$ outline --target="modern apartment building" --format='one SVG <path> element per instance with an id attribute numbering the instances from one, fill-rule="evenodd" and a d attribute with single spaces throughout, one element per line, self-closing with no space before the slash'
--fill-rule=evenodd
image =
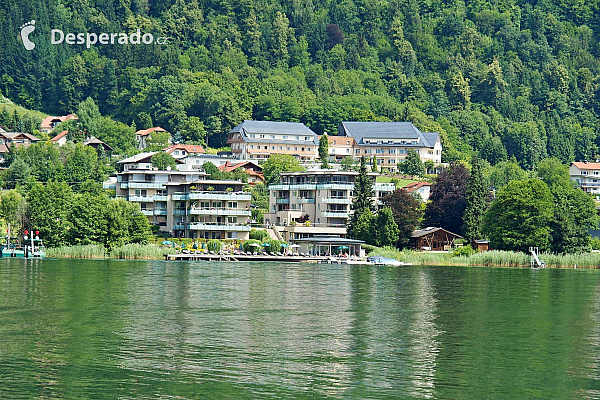
<path id="1" fill-rule="evenodd" d="M 197 170 L 187 171 L 172 170 L 160 171 L 152 167 L 150 159 L 153 153 L 142 153 L 119 162 L 123 169 L 117 176 L 115 188 L 117 197 L 122 197 L 129 201 L 139 203 L 142 213 L 146 215 L 150 223 L 159 226 L 160 231 L 167 232 L 176 237 L 203 238 L 207 239 L 248 238 L 250 229 L 249 222 L 251 214 L 250 206 L 251 194 L 242 191 L 244 183 L 237 181 L 220 181 L 208 180 L 205 173 Z"/>
<path id="2" fill-rule="evenodd" d="M 247 121 L 242 123 L 229 132 L 227 143 L 231 146 L 231 150 L 236 157 L 245 160 L 265 160 L 272 154 L 291 154 L 302 162 L 312 162 L 317 158 L 318 148 L 318 135 L 302 123 L 263 121 Z"/>
<path id="3" fill-rule="evenodd" d="M 338 161 L 349 155 L 357 159 L 363 156 L 369 158 L 376 157 L 378 163 L 381 167 L 392 171 L 397 169 L 398 164 L 404 161 L 409 150 L 413 150 L 417 152 L 423 162 L 430 160 L 436 164 L 441 163 L 442 145 L 440 140 L 439 133 L 422 132 L 410 122 L 356 122 L 344 121 L 339 125 L 337 136 L 329 136 L 329 153 L 331 157 Z"/>
<path id="4" fill-rule="evenodd" d="M 596 162 L 573 162 L 569 169 L 571 180 L 575 181 L 580 188 L 584 191 L 591 194 L 596 195 L 597 198 L 600 197 L 600 163 Z"/>
<path id="5" fill-rule="evenodd" d="M 265 222 L 275 225 L 285 240 L 291 240 L 324 234 L 345 236 L 346 232 L 346 224 L 352 212 L 350 208 L 355 181 L 359 172 L 349 171 L 320 170 L 313 171 L 282 173 L 279 184 L 269 185 L 269 213 L 265 215 Z M 376 205 L 381 205 L 380 199 L 393 191 L 395 187 L 393 183 L 376 183 L 376 173 L 370 173 L 373 180 Z"/>

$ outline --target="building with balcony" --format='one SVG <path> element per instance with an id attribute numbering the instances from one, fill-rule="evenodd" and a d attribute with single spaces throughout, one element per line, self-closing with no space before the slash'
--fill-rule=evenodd
<path id="1" fill-rule="evenodd" d="M 139 130 L 135 132 L 136 141 L 137 141 L 139 150 L 144 150 L 148 145 L 149 140 L 151 140 L 153 132 L 167 132 L 166 130 L 160 127 L 154 127 L 147 129 Z M 171 140 L 169 137 L 169 144 Z"/>
<path id="2" fill-rule="evenodd" d="M 208 180 L 205 173 L 197 170 L 187 171 L 172 170 L 162 171 L 151 166 L 150 158 L 154 153 L 143 153 L 118 162 L 123 166 L 123 171 L 117 174 L 116 182 L 106 182 L 106 188 L 114 187 L 117 196 L 132 202 L 139 203 L 142 213 L 147 216 L 150 223 L 159 227 L 159 231 L 166 232 L 175 237 L 214 239 L 245 239 L 249 238 L 251 210 L 250 204 L 251 194 L 243 191 L 244 182 L 238 181 L 222 181 Z"/>
<path id="3" fill-rule="evenodd" d="M 329 154 L 332 159 L 339 161 L 348 155 L 356 159 L 362 157 L 371 158 L 375 156 L 380 167 L 393 171 L 398 169 L 398 165 L 404 161 L 409 150 L 413 150 L 417 152 L 423 162 L 432 160 L 436 165 L 441 163 L 442 146 L 439 133 L 422 132 L 410 122 L 358 122 L 345 121 L 339 124 L 337 136 L 329 136 Z"/>
<path id="4" fill-rule="evenodd" d="M 584 191 L 594 195 L 596 199 L 600 199 L 600 163 L 596 162 L 573 162 L 569 169 L 569 173 L 572 180 Z"/>
<path id="5" fill-rule="evenodd" d="M 312 170 L 304 172 L 281 173 L 280 183 L 269 186 L 269 213 L 265 215 L 265 222 L 282 227 L 278 229 L 285 240 L 291 240 L 323 234 L 345 236 L 347 222 L 352 212 L 350 207 L 355 183 L 358 172 L 352 171 L 318 170 Z M 381 204 L 381 198 L 395 190 L 395 185 L 391 183 L 376 183 L 376 172 L 368 175 L 373 179 L 374 191 L 374 200 L 377 205 Z"/>
<path id="6" fill-rule="evenodd" d="M 232 153 L 238 158 L 246 160 L 265 160 L 272 154 L 288 154 L 298 158 L 302 162 L 312 162 L 317 158 L 318 148 L 318 135 L 302 123 L 263 121 L 250 121 L 246 120 L 229 132 L 227 142 L 231 147 Z"/>

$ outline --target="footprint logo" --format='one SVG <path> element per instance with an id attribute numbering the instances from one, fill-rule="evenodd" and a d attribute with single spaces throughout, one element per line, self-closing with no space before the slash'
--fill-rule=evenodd
<path id="1" fill-rule="evenodd" d="M 34 49 L 35 45 L 29 38 L 29 36 L 35 29 L 35 20 L 33 20 L 26 23 L 20 27 L 20 35 L 22 39 L 23 43 L 27 51 Z"/>

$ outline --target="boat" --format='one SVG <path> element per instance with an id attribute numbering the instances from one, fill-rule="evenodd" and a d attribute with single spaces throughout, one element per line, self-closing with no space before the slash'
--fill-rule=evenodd
<path id="1" fill-rule="evenodd" d="M 373 264 L 379 266 L 403 266 L 412 265 L 412 264 L 399 261 L 395 259 L 392 259 L 380 256 L 377 256 L 373 257 L 369 257 L 367 260 Z"/>
<path id="2" fill-rule="evenodd" d="M 39 231 L 36 231 L 34 236 L 34 232 L 31 232 L 31 237 L 26 229 L 24 232 L 23 243 L 20 244 L 17 237 L 11 237 L 10 232 L 10 223 L 8 227 L 8 232 L 3 244 L 0 245 L 0 257 L 5 258 L 45 258 L 46 255 L 44 249 L 43 241 L 39 237 Z"/>

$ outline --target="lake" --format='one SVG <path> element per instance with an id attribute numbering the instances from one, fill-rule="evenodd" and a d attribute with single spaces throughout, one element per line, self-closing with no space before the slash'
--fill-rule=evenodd
<path id="1" fill-rule="evenodd" d="M 80 260 L 5 260 L 0 260 L 0 398 L 262 398 L 465 398 L 472 399 L 541 398 L 600 398 L 600 270 L 549 270 L 446 267 L 382 267 L 303 264 Z"/>

